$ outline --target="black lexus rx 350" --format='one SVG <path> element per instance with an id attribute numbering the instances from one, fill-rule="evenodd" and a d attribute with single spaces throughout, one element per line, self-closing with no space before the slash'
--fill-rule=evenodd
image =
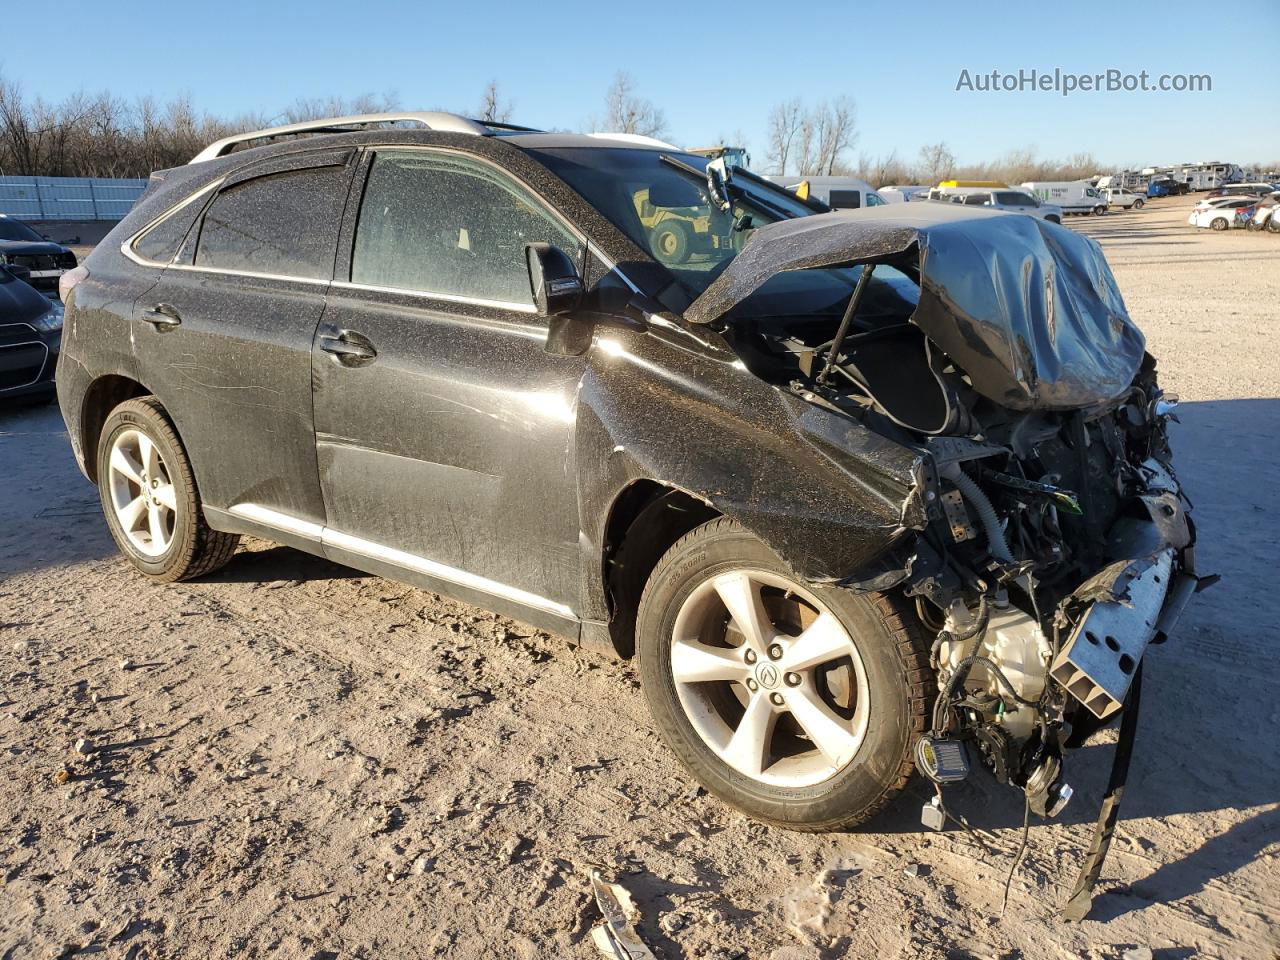
<path id="1" fill-rule="evenodd" d="M 1018 214 L 923 202 L 835 214 L 742 170 L 645 138 L 545 134 L 430 113 L 407 118 L 417 128 L 337 119 L 215 143 L 186 167 L 160 172 L 132 212 L 64 283 L 68 314 L 57 387 L 72 445 L 122 553 L 143 575 L 162 582 L 202 576 L 229 562 L 246 533 L 469 601 L 621 656 L 635 655 L 656 730 L 701 783 L 755 818 L 796 829 L 831 830 L 864 821 L 901 791 L 915 767 L 944 784 L 983 764 L 1046 815 L 1067 802 L 1063 753 L 1120 712 L 1148 644 L 1166 632 L 1194 587 L 1193 531 L 1165 441 L 1169 404 L 1097 244 L 1063 227 Z"/>

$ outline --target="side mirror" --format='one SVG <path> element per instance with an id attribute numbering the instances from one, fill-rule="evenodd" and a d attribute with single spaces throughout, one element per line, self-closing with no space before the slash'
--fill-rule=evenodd
<path id="1" fill-rule="evenodd" d="M 584 286 L 576 264 L 562 249 L 548 243 L 535 243 L 525 246 L 530 283 L 537 314 L 548 319 L 548 332 L 545 349 L 548 354 L 566 356 L 580 356 L 588 350 L 592 342 L 594 327 L 592 319 L 579 312 L 584 296 Z"/>
<path id="2" fill-rule="evenodd" d="M 538 315 L 544 317 L 555 317 L 572 312 L 580 306 L 583 298 L 583 283 L 576 264 L 564 251 L 553 245 L 545 243 L 535 243 L 525 246 L 531 289 Z"/>

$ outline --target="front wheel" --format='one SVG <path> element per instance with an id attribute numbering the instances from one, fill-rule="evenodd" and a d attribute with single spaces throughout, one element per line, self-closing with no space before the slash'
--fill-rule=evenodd
<path id="1" fill-rule="evenodd" d="M 1139 198 L 1134 201 L 1133 205 L 1132 205 L 1134 209 L 1141 209 L 1144 204 L 1143 200 Z"/>
<path id="2" fill-rule="evenodd" d="M 1220 231 L 1228 230 L 1229 225 L 1228 221 L 1224 218 L 1219 217 L 1212 220 L 1210 225 L 1213 230 Z"/>
<path id="3" fill-rule="evenodd" d="M 152 396 L 125 401 L 111 412 L 103 427 L 98 448 L 97 475 L 101 501 L 111 534 L 123 555 L 143 574 L 161 583 L 203 576 L 227 564 L 235 550 L 240 536 L 212 530 L 205 521 L 194 477 L 187 455 L 162 405 Z"/>
<path id="4" fill-rule="evenodd" d="M 929 684 L 927 645 L 911 612 L 890 596 L 860 595 L 836 587 L 811 585 L 798 578 L 769 548 L 733 521 L 721 517 L 697 528 L 668 550 L 649 579 L 638 613 L 637 644 L 643 690 L 660 735 L 695 778 L 722 799 L 755 818 L 788 829 L 815 831 L 843 829 L 871 818 L 904 787 L 911 773 L 914 742 L 924 730 Z"/>

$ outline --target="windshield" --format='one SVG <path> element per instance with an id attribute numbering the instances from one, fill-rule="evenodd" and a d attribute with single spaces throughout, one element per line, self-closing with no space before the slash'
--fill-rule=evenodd
<path id="1" fill-rule="evenodd" d="M 667 267 L 680 284 L 695 296 L 703 291 L 743 247 L 752 229 L 775 221 L 813 214 L 815 210 L 782 190 L 735 170 L 729 185 L 729 209 L 722 209 L 709 194 L 705 174 L 708 159 L 687 153 L 606 148 L 576 147 L 527 151 L 563 179 L 634 242 Z"/>
<path id="2" fill-rule="evenodd" d="M 13 241 L 43 242 L 43 238 L 28 226 L 20 221 L 0 217 L 0 240 Z"/>

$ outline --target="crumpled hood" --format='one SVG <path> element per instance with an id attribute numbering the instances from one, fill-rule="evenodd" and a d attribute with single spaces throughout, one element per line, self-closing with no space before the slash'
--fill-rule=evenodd
<path id="1" fill-rule="evenodd" d="M 724 316 L 778 272 L 852 265 L 884 260 L 919 271 L 920 300 L 911 320 L 967 374 L 977 392 L 1012 410 L 1072 410 L 1117 398 L 1130 387 L 1144 356 L 1145 338 L 1131 321 L 1099 245 L 1090 238 L 1031 216 L 937 202 L 915 202 L 780 221 L 754 230 L 745 248 L 684 313 L 688 321 L 707 324 Z"/>

